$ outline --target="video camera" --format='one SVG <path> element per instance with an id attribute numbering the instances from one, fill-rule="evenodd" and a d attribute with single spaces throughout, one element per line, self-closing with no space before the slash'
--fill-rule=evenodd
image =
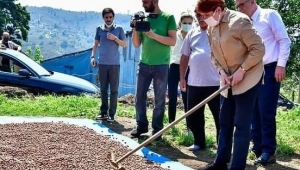
<path id="1" fill-rule="evenodd" d="M 157 18 L 158 15 L 156 14 L 150 14 L 147 16 L 146 17 L 143 11 L 138 11 L 140 12 L 136 12 L 133 16 L 133 18 L 130 24 L 130 27 L 133 28 L 135 27 L 136 31 L 139 31 L 146 32 L 150 30 L 150 22 L 148 21 L 144 21 L 145 18 Z M 134 25 L 134 21 L 136 21 L 135 26 Z"/>

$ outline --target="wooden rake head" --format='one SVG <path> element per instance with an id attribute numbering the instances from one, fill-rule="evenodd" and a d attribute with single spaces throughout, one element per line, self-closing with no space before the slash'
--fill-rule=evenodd
<path id="1" fill-rule="evenodd" d="M 125 170 L 125 168 L 120 165 L 119 164 L 116 160 L 115 157 L 115 153 L 114 155 L 113 151 L 112 151 L 108 153 L 107 158 L 107 159 L 112 167 L 113 167 L 114 170 Z"/>

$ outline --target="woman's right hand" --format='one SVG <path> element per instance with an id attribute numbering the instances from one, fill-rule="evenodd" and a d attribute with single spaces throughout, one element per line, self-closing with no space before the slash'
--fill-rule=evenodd
<path id="1" fill-rule="evenodd" d="M 228 84 L 232 83 L 231 82 L 231 81 L 230 77 L 226 74 L 224 70 L 222 70 L 219 72 L 220 74 L 221 83 L 225 85 Z"/>

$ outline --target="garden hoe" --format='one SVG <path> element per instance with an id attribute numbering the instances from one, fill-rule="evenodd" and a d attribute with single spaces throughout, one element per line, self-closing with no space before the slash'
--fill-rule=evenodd
<path id="1" fill-rule="evenodd" d="M 207 103 L 222 92 L 223 91 L 229 88 L 230 88 L 230 84 L 228 84 L 224 86 L 217 91 L 215 92 L 200 103 L 191 109 L 183 115 L 176 120 L 171 123 L 149 138 L 139 145 L 138 147 L 131 151 L 127 153 L 122 157 L 117 160 L 116 161 L 115 156 L 113 152 L 110 152 L 107 156 L 107 158 L 112 167 L 116 170 L 125 170 L 125 168 L 118 164 L 132 154 L 134 153 L 143 147 L 147 145 L 160 136 L 166 131 L 193 113 L 201 107 Z"/>

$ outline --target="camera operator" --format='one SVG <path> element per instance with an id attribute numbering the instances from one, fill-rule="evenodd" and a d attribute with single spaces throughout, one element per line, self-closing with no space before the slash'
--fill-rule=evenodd
<path id="1" fill-rule="evenodd" d="M 132 36 L 133 44 L 137 49 L 142 43 L 142 48 L 141 59 L 139 65 L 137 86 L 136 99 L 136 114 L 137 128 L 130 133 L 134 137 L 138 137 L 142 134 L 148 132 L 148 121 L 146 113 L 146 106 L 147 92 L 153 79 L 153 84 L 155 99 L 155 105 L 153 111 L 152 126 L 153 130 L 151 134 L 155 134 L 163 128 L 163 120 L 165 108 L 165 101 L 170 58 L 171 51 L 170 46 L 174 46 L 176 42 L 176 24 L 174 16 L 165 12 L 161 11 L 158 4 L 158 0 L 142 0 L 143 5 L 145 12 L 157 14 L 157 18 L 147 17 L 145 20 L 150 22 L 150 30 L 145 32 L 138 32 L 134 27 Z M 160 136 L 157 140 L 162 140 Z"/>

